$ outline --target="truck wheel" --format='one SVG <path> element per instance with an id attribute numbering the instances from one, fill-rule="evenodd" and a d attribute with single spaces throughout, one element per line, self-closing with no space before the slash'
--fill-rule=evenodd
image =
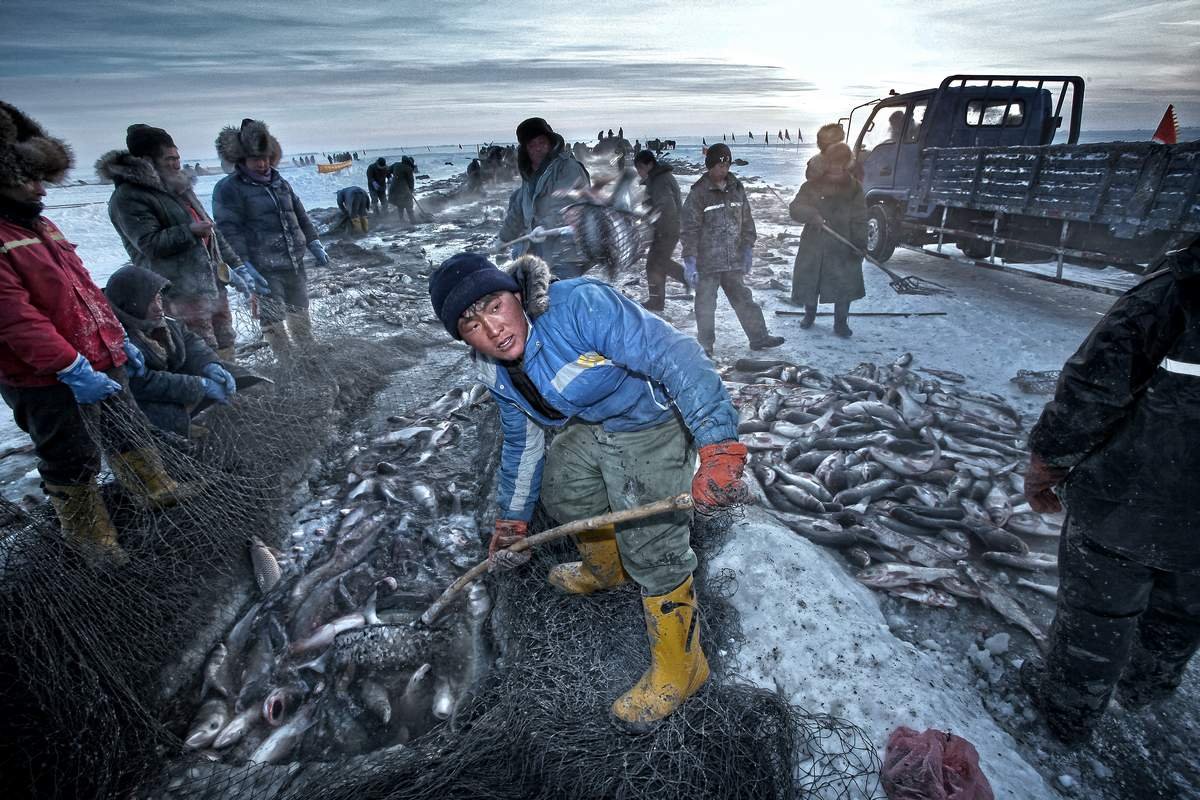
<path id="1" fill-rule="evenodd" d="M 878 262 L 886 262 L 894 252 L 896 245 L 896 226 L 883 204 L 869 206 L 867 214 L 867 253 Z"/>

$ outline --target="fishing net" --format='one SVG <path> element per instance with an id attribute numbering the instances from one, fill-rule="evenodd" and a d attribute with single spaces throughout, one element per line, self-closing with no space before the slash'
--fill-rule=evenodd
<path id="1" fill-rule="evenodd" d="M 577 246 L 587 261 L 602 267 L 611 281 L 620 272 L 630 269 L 641 257 L 643 239 L 640 229 L 642 222 L 637 214 L 607 205 L 588 203 L 580 203 L 570 207 L 567 217 L 571 222 Z"/>
<path id="2" fill-rule="evenodd" d="M 1061 371 L 1055 370 L 1034 371 L 1021 369 L 1010 381 L 1016 384 L 1024 392 L 1034 394 L 1050 394 L 1055 391 Z"/>
<path id="3" fill-rule="evenodd" d="M 233 798 L 872 797 L 876 791 L 879 758 L 861 730 L 835 717 L 804 712 L 777 695 L 745 685 L 726 666 L 742 635 L 729 598 L 738 588 L 733 573 L 708 574 L 703 565 L 728 535 L 730 516 L 701 521 L 694 532 L 702 640 L 715 674 L 700 693 L 650 734 L 630 736 L 610 723 L 607 707 L 646 669 L 648 654 L 640 600 L 633 586 L 587 598 L 561 596 L 544 581 L 548 568 L 574 554 L 567 543 L 540 550 L 526 568 L 484 582 L 431 631 L 415 631 L 410 624 L 450 581 L 485 554 L 487 512 L 499 441 L 498 414 L 464 379 L 464 353 L 434 334 L 413 281 L 429 268 L 417 259 L 387 266 L 334 268 L 313 284 L 315 341 L 298 340 L 278 355 L 262 342 L 251 306 L 236 304 L 242 368 L 272 379 L 203 414 L 203 433 L 186 440 L 151 428 L 132 404 L 120 398 L 98 405 L 86 420 L 112 471 L 101 476 L 103 498 L 128 561 L 107 558 L 62 536 L 50 508 L 0 504 L 0 729 L 0 770 L 15 793 L 44 797 Z M 427 387 L 458 386 L 438 399 Z"/>

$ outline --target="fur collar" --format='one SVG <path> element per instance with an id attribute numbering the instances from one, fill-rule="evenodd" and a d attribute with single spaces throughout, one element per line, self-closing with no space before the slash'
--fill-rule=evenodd
<path id="1" fill-rule="evenodd" d="M 112 150 L 100 157 L 95 164 L 96 173 L 103 181 L 113 183 L 126 182 L 161 191 L 166 190 L 150 158 L 132 156 L 128 150 Z"/>
<path id="2" fill-rule="evenodd" d="M 532 321 L 549 309 L 549 287 L 553 279 L 549 265 L 544 260 L 532 255 L 523 255 L 509 265 L 507 271 L 517 282 L 521 288 L 522 301 L 527 315 Z"/>

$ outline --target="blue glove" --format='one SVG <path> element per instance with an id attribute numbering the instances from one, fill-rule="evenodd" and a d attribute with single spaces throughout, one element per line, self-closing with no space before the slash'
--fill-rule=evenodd
<path id="1" fill-rule="evenodd" d="M 209 378 L 201 378 L 205 396 L 220 404 L 225 405 L 229 403 L 228 394 L 222 384 Z"/>
<path id="2" fill-rule="evenodd" d="M 245 262 L 242 266 L 236 268 L 235 271 L 244 281 L 252 293 L 262 296 L 268 296 L 271 294 L 268 282 L 249 262 Z"/>
<path id="3" fill-rule="evenodd" d="M 99 402 L 121 391 L 121 384 L 102 373 L 95 371 L 90 362 L 80 353 L 69 367 L 57 373 L 58 380 L 69 387 L 78 403 L 84 405 Z"/>
<path id="4" fill-rule="evenodd" d="M 382 187 L 380 186 L 378 182 L 374 181 L 373 180 L 370 184 L 370 185 L 373 190 L 377 191 L 381 190 Z"/>
<path id="5" fill-rule="evenodd" d="M 220 363 L 214 362 L 206 365 L 202 370 L 202 375 L 207 378 L 223 386 L 226 394 L 230 396 L 235 394 L 237 390 L 235 378 Z"/>
<path id="6" fill-rule="evenodd" d="M 251 293 L 250 288 L 243 276 L 235 269 L 230 269 L 229 278 L 229 284 L 238 292 L 248 299 Z"/>
<path id="7" fill-rule="evenodd" d="M 752 246 L 745 246 L 742 251 L 742 271 L 743 275 L 749 275 L 751 271 L 753 259 L 753 255 Z"/>
<path id="8" fill-rule="evenodd" d="M 684 270 L 684 278 L 688 286 L 694 289 L 696 287 L 698 280 L 696 261 L 695 256 L 687 256 L 683 258 Z"/>
<path id="9" fill-rule="evenodd" d="M 322 244 L 319 240 L 314 240 L 308 243 L 308 248 L 314 257 L 319 266 L 327 266 L 329 263 L 329 257 Z"/>
<path id="10" fill-rule="evenodd" d="M 125 366 L 129 375 L 133 377 L 141 377 L 145 375 L 147 371 L 145 365 L 144 356 L 138 347 L 135 345 L 126 337 L 123 343 L 123 348 L 128 360 Z"/>

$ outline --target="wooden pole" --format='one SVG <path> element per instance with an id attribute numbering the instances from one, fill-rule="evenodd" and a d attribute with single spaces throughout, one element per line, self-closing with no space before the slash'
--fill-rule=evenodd
<path id="1" fill-rule="evenodd" d="M 608 525 L 615 525 L 662 514 L 693 509 L 693 502 L 689 493 L 676 496 L 633 508 L 599 515 L 567 523 L 521 540 L 507 549 L 511 552 L 521 552 L 543 544 L 588 530 Z M 490 560 L 485 559 L 454 581 L 420 617 L 419 622 L 427 627 L 432 625 L 461 591 L 489 569 Z"/>

